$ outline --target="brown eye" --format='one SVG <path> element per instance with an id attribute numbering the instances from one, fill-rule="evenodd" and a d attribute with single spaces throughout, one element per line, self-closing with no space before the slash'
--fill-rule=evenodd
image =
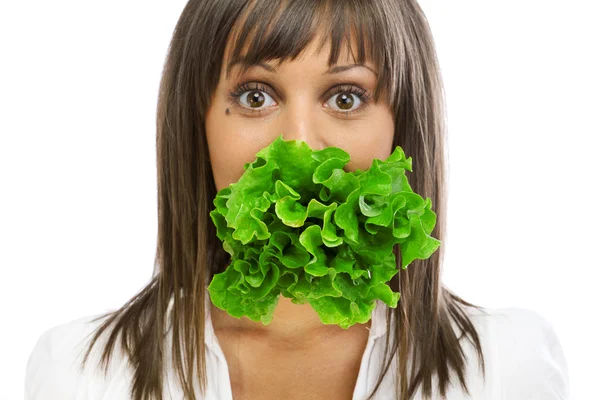
<path id="1" fill-rule="evenodd" d="M 238 85 L 234 91 L 230 91 L 230 96 L 235 105 L 241 110 L 245 112 L 256 113 L 261 112 L 265 110 L 276 103 L 271 96 L 267 92 L 267 88 L 261 84 L 257 87 L 250 87 L 246 84 Z"/>
<path id="2" fill-rule="evenodd" d="M 246 98 L 246 99 L 250 107 L 253 108 L 261 107 L 264 103 L 265 102 L 265 98 L 261 93 L 260 91 L 251 91 Z"/>
<path id="3" fill-rule="evenodd" d="M 358 112 L 362 111 L 367 101 L 364 96 L 362 99 L 360 94 L 356 94 L 350 91 L 340 91 L 335 94 L 328 100 L 327 104 L 333 111 L 349 115 Z"/>
<path id="4" fill-rule="evenodd" d="M 352 96 L 346 93 L 340 93 L 336 98 L 336 103 L 340 109 L 346 110 L 351 109 L 354 103 Z"/>

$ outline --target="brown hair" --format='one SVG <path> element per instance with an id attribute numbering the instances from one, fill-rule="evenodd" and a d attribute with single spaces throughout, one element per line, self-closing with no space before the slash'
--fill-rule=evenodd
<path id="1" fill-rule="evenodd" d="M 416 260 L 394 277 L 388 285 L 402 295 L 397 308 L 387 308 L 386 356 L 372 398 L 396 355 L 396 390 L 402 400 L 411 398 L 421 385 L 426 399 L 432 395 L 432 378 L 437 375 L 440 395 L 445 396 L 454 370 L 463 388 L 469 394 L 465 381 L 466 360 L 460 341 L 466 333 L 474 345 L 485 377 L 485 364 L 478 334 L 463 306 L 481 308 L 465 301 L 443 285 L 441 279 L 446 221 L 445 111 L 442 82 L 431 31 L 422 10 L 415 0 L 357 0 L 349 1 L 287 0 L 189 0 L 174 30 L 161 80 L 157 112 L 158 238 L 153 277 L 144 288 L 121 308 L 104 315 L 109 317 L 96 331 L 83 361 L 83 366 L 97 339 L 111 324 L 112 328 L 100 361 L 106 370 L 118 336 L 134 372 L 131 393 L 133 399 L 162 398 L 164 359 L 162 345 L 169 301 L 174 296 L 172 314 L 174 366 L 187 399 L 195 399 L 193 387 L 194 365 L 198 373 L 202 394 L 206 388 L 206 368 L 204 336 L 205 290 L 213 275 L 224 270 L 231 259 L 223 249 L 209 215 L 216 192 L 205 134 L 205 115 L 218 82 L 230 34 L 237 32 L 232 60 L 243 60 L 244 68 L 260 60 L 283 60 L 296 58 L 314 38 L 316 28 L 326 23 L 331 32 L 330 66 L 336 64 L 342 43 L 352 35 L 358 40 L 358 63 L 364 62 L 368 46 L 373 64 L 381 68 L 374 101 L 379 101 L 380 90 L 385 87 L 395 120 L 393 148 L 400 146 L 413 160 L 413 172 L 407 175 L 414 192 L 431 199 L 438 219 L 432 236 L 442 241 L 442 246 L 427 260 Z M 396 245 L 394 250 L 399 266 L 401 255 Z M 240 58 L 240 53 L 246 44 L 249 50 Z M 457 325 L 460 337 L 454 332 L 453 323 Z"/>

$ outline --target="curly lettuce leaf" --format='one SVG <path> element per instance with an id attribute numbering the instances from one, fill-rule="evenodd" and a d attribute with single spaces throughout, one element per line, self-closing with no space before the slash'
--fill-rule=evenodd
<path id="1" fill-rule="evenodd" d="M 431 209 L 431 201 L 413 193 L 404 171 L 412 171 L 412 158 L 407 158 L 399 145 L 385 161 L 374 159 L 369 169 L 346 172 L 342 170 L 351 158 L 344 150 L 332 146 L 315 152 L 303 141 L 284 141 L 281 135 L 269 145 L 258 152 L 255 161 L 244 165 L 244 172 L 238 181 L 219 191 L 213 201 L 215 208 L 209 213 L 224 248 L 231 256 L 232 261 L 225 271 L 214 276 L 208 288 L 212 303 L 237 318 L 245 316 L 254 321 L 270 324 L 280 295 L 290 298 L 294 304 L 310 303 L 324 324 L 336 324 L 345 329 L 357 323 L 367 323 L 378 299 L 395 309 L 400 297 L 387 283 L 399 272 L 393 248 L 397 243 L 401 251 L 401 268 L 405 269 L 414 259 L 427 259 L 442 243 L 430 235 L 436 223 L 436 215 Z"/>

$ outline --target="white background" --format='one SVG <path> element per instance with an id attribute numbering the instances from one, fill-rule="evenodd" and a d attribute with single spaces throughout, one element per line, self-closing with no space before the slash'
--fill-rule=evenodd
<path id="1" fill-rule="evenodd" d="M 74 319 L 118 308 L 144 286 L 151 276 L 156 240 L 155 110 L 159 80 L 170 37 L 185 1 L 60 1 L 1 2 L 0 9 L 0 269 L 0 301 L 4 306 L 0 343 L 0 398 L 21 399 L 26 361 L 38 337 L 47 329 Z M 446 89 L 450 162 L 450 196 L 445 283 L 466 300 L 488 307 L 521 307 L 533 309 L 552 322 L 562 343 L 569 367 L 572 399 L 590 399 L 598 383 L 598 257 L 599 198 L 598 193 L 599 100 L 598 15 L 591 1 L 439 1 L 420 1 L 433 30 Z"/>

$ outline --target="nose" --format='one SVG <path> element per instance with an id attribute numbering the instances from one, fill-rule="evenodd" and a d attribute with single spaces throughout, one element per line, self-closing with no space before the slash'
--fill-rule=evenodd
<path id="1" fill-rule="evenodd" d="M 283 140 L 298 140 L 306 142 L 311 149 L 316 150 L 320 150 L 326 147 L 324 140 L 322 125 L 319 121 L 316 115 L 318 110 L 311 107 L 308 102 L 299 99 L 294 102 L 287 105 L 282 111 L 279 117 L 281 121 L 281 124 L 276 124 L 278 129 L 277 136 L 283 132 Z"/>

